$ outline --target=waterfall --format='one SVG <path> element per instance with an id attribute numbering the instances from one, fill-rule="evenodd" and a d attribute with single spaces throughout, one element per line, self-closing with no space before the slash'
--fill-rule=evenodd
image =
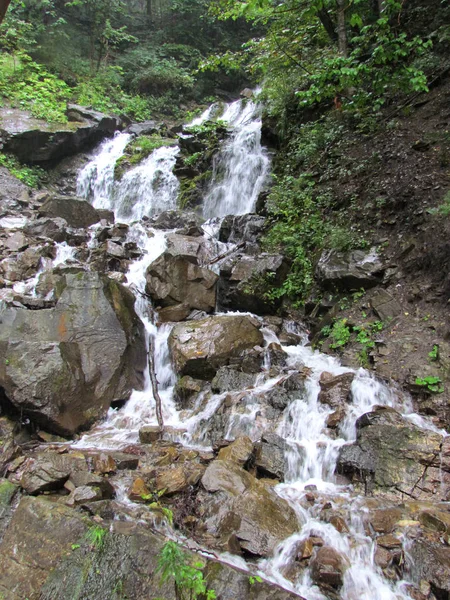
<path id="1" fill-rule="evenodd" d="M 413 414 L 409 403 L 362 369 L 356 371 L 342 366 L 337 359 L 310 349 L 305 338 L 299 345 L 282 347 L 288 356 L 288 370 L 293 373 L 305 367 L 308 372 L 304 389 L 287 407 L 277 432 L 285 441 L 286 482 L 276 485 L 275 491 L 290 504 L 299 516 L 299 531 L 281 544 L 271 558 L 261 561 L 258 566 L 261 575 L 311 600 L 326 600 L 325 596 L 312 582 L 310 571 L 306 569 L 299 582 L 294 584 L 282 574 L 295 553 L 298 543 L 312 535 L 320 537 L 349 561 L 340 595 L 343 600 L 406 600 L 410 598 L 402 583 L 386 581 L 374 561 L 373 541 L 365 532 L 360 513 L 362 509 L 361 499 L 336 481 L 335 472 L 339 449 L 356 438 L 356 419 L 377 405 L 391 406 L 422 427 L 431 427 L 425 420 Z M 167 147 L 156 150 L 139 166 L 129 171 L 118 184 L 113 182 L 114 166 L 130 137 L 119 133 L 115 138 L 104 143 L 88 165 L 81 171 L 78 182 L 79 194 L 89 199 L 95 206 L 114 210 L 117 219 L 132 222 L 127 239 L 136 243 L 143 252 L 142 257 L 130 265 L 127 275 L 128 285 L 142 293 L 145 288 L 145 275 L 148 265 L 164 251 L 166 232 L 146 230 L 138 221 L 144 216 L 175 207 L 178 185 L 172 171 L 179 148 Z M 238 101 L 226 106 L 222 119 L 228 124 L 232 133 L 215 158 L 212 183 L 204 200 L 203 214 L 208 218 L 251 212 L 267 176 L 270 160 L 261 145 L 260 107 L 249 101 Z M 175 428 L 174 440 L 193 447 L 209 448 L 208 433 L 209 422 L 228 394 L 200 396 L 192 409 L 179 412 L 173 400 L 174 374 L 170 363 L 167 342 L 171 326 L 166 324 L 157 330 L 150 320 L 147 301 L 137 293 L 136 310 L 143 322 L 148 336 L 155 336 L 155 364 L 160 386 L 165 424 Z M 126 405 L 119 410 L 110 409 L 106 420 L 84 436 L 74 446 L 85 448 L 118 448 L 137 442 L 139 428 L 145 425 L 157 425 L 154 403 L 148 372 L 143 391 L 134 391 Z M 268 360 L 254 387 L 247 389 L 245 399 L 230 416 L 226 437 L 229 441 L 244 433 L 257 442 L 267 422 L 259 415 L 261 394 L 272 390 L 281 379 L 270 374 Z M 326 419 L 334 410 L 318 401 L 320 376 L 325 372 L 335 375 L 353 373 L 352 398 L 345 418 L 334 435 L 326 426 Z M 309 485 L 322 494 L 334 505 L 348 505 L 351 516 L 348 533 L 320 520 L 319 507 L 304 508 L 302 503 Z M 210 109 L 191 124 L 200 124 L 215 112 Z M 273 332 L 265 331 L 266 344 L 279 341 Z M 125 497 L 123 485 L 119 498 Z M 239 567 L 246 566 L 240 558 Z M 237 562 L 228 556 L 224 560 Z"/>
<path id="2" fill-rule="evenodd" d="M 205 218 L 222 217 L 230 214 L 237 215 L 250 213 L 254 211 L 258 197 L 267 180 L 270 163 L 267 153 L 261 144 L 261 106 L 249 100 L 239 100 L 227 106 L 221 120 L 225 122 L 231 130 L 230 136 L 214 159 L 212 180 L 204 200 L 203 213 Z"/>

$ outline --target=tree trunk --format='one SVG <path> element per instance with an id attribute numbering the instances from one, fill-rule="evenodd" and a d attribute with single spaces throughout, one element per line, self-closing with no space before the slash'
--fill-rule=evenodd
<path id="1" fill-rule="evenodd" d="M 11 0 L 0 0 L 0 26 L 3 21 L 9 6 Z"/>
<path id="2" fill-rule="evenodd" d="M 156 375 L 154 359 L 155 351 L 155 339 L 154 335 L 150 335 L 149 340 L 149 368 L 150 376 L 152 387 L 153 395 L 155 400 L 156 410 L 156 415 L 160 431 L 163 431 L 164 427 L 162 412 L 162 403 L 158 388 L 158 383 Z"/>
<path id="3" fill-rule="evenodd" d="M 336 42 L 338 41 L 336 29 L 336 26 L 331 17 L 327 9 L 321 8 L 317 13 L 317 15 L 332 42 Z"/>
<path id="4" fill-rule="evenodd" d="M 338 47 L 339 51 L 342 56 L 347 57 L 348 55 L 348 45 L 346 28 L 345 19 L 345 12 L 346 0 L 336 0 L 337 6 L 337 25 Z"/>

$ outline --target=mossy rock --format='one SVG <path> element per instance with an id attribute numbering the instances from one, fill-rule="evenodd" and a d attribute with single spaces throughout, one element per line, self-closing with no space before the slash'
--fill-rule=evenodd
<path id="1" fill-rule="evenodd" d="M 177 140 L 171 138 L 167 138 L 157 135 L 152 135 L 150 136 L 140 136 L 131 140 L 125 149 L 123 156 L 119 158 L 115 165 L 114 176 L 115 180 L 119 181 L 127 171 L 137 165 L 150 155 L 155 150 L 164 146 L 171 146 L 176 144 Z"/>

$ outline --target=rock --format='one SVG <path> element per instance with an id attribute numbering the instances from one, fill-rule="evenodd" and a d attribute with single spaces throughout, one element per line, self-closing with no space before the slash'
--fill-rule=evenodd
<path id="1" fill-rule="evenodd" d="M 240 316 L 215 316 L 200 320 L 176 325 L 172 330 L 169 339 L 169 348 L 176 372 L 181 375 L 189 375 L 195 378 L 204 379 L 212 378 L 220 367 L 228 364 L 232 358 L 238 357 L 246 350 L 262 344 L 263 338 L 257 323 L 252 317 Z"/>
<path id="2" fill-rule="evenodd" d="M 36 274 L 40 267 L 42 258 L 51 256 L 53 250 L 48 246 L 41 246 L 39 247 L 31 247 L 22 252 L 6 258 L 0 262 L 0 274 L 2 274 L 6 280 L 13 282 L 23 281 L 32 277 Z"/>
<path id="3" fill-rule="evenodd" d="M 188 227 L 192 226 L 197 227 L 201 225 L 202 221 L 200 217 L 195 213 L 189 213 L 173 210 L 171 211 L 164 211 L 154 218 L 151 222 L 153 228 L 158 229 L 174 229 Z"/>
<path id="4" fill-rule="evenodd" d="M 276 410 L 283 411 L 293 400 L 302 398 L 305 391 L 305 376 L 300 373 L 292 373 L 285 378 L 284 378 L 270 390 L 264 394 L 264 396 L 268 403 Z"/>
<path id="5" fill-rule="evenodd" d="M 41 498 L 23 497 L 5 533 L 0 549 L 0 594 L 9 599 L 35 599 L 39 597 L 39 591 L 51 571 L 65 555 L 70 554 L 72 544 L 79 541 L 87 531 L 89 525 L 81 514 L 63 505 L 47 501 Z"/>
<path id="6" fill-rule="evenodd" d="M 402 307 L 393 297 L 393 296 L 383 289 L 379 289 L 371 296 L 369 301 L 372 308 L 381 321 L 387 322 L 399 316 L 402 311 Z"/>
<path id="7" fill-rule="evenodd" d="M 211 384 L 211 388 L 214 393 L 219 394 L 223 393 L 227 391 L 240 390 L 253 387 L 256 379 L 254 375 L 242 372 L 228 366 L 219 368 Z"/>
<path id="8" fill-rule="evenodd" d="M 177 305 L 170 306 L 163 308 L 158 308 L 158 322 L 161 323 L 179 322 L 187 319 L 191 313 L 191 308 L 184 304 L 175 304 Z M 206 316 L 207 313 L 202 311 L 202 315 Z"/>
<path id="9" fill-rule="evenodd" d="M 105 138 L 113 135 L 120 125 L 120 120 L 116 117 L 111 117 L 70 104 L 68 109 L 71 122 L 66 124 L 49 123 L 33 118 L 30 113 L 17 109 L 3 108 L 0 113 L 2 120 L 0 133 L 4 140 L 4 151 L 14 153 L 22 163 L 48 163 L 77 153 L 85 149 L 91 148 Z M 81 123 L 72 120 L 80 117 Z"/>
<path id="10" fill-rule="evenodd" d="M 285 466 L 285 456 L 286 444 L 283 438 L 275 434 L 268 433 L 263 435 L 261 442 L 257 450 L 255 464 L 260 477 L 273 477 L 282 481 L 284 480 Z"/>
<path id="11" fill-rule="evenodd" d="M 201 392 L 205 385 L 203 381 L 194 379 L 189 376 L 184 376 L 177 381 L 174 390 L 174 399 L 182 409 L 192 407 L 193 402 Z"/>
<path id="12" fill-rule="evenodd" d="M 105 499 L 112 499 L 115 495 L 115 491 L 113 485 L 105 478 L 94 473 L 88 472 L 84 470 L 74 470 L 71 474 L 69 480 L 68 479 L 69 484 L 73 484 L 77 488 L 81 488 L 92 487 L 101 492 L 101 497 Z"/>
<path id="13" fill-rule="evenodd" d="M 288 355 L 282 348 L 280 344 L 273 342 L 268 344 L 266 351 L 266 355 L 268 359 L 270 366 L 281 367 L 286 367 L 286 362 Z"/>
<path id="14" fill-rule="evenodd" d="M 25 236 L 21 231 L 17 231 L 8 237 L 5 243 L 5 247 L 9 250 L 13 252 L 19 252 L 25 249 L 29 244 L 28 240 Z"/>
<path id="15" fill-rule="evenodd" d="M 60 218 L 65 220 L 70 227 L 79 228 L 87 228 L 91 225 L 100 222 L 100 216 L 96 209 L 87 201 L 74 197 L 55 196 L 50 198 L 39 208 L 39 217 Z"/>
<path id="16" fill-rule="evenodd" d="M 221 309 L 247 311 L 259 314 L 272 314 L 277 308 L 279 303 L 272 301 L 268 301 L 265 295 L 271 287 L 281 285 L 288 274 L 289 267 L 282 255 L 266 254 L 260 254 L 256 257 L 244 255 L 226 262 L 221 267 L 218 289 L 218 304 Z"/>
<path id="17" fill-rule="evenodd" d="M 346 559 L 338 552 L 333 548 L 329 546 L 324 546 L 319 548 L 316 554 L 312 559 L 310 563 L 312 581 L 321 587 L 328 586 L 332 588 L 337 589 L 342 586 L 344 573 L 348 565 Z"/>
<path id="18" fill-rule="evenodd" d="M 161 430 L 159 426 L 145 426 L 140 428 L 139 433 L 139 441 L 143 444 L 152 444 L 161 439 L 162 435 Z"/>
<path id="19" fill-rule="evenodd" d="M 277 496 L 274 492 L 231 461 L 214 460 L 207 468 L 202 480 L 203 487 L 214 496 L 200 497 L 203 519 L 209 533 L 217 538 L 228 539 L 234 535 L 243 550 L 255 556 L 268 556 L 279 542 L 298 530 L 297 518 L 287 502 Z"/>
<path id="20" fill-rule="evenodd" d="M 408 570 L 413 581 L 418 584 L 423 580 L 428 582 L 437 598 L 448 598 L 450 594 L 450 547 L 423 538 L 414 540 L 408 547 L 408 551 L 405 556 L 407 563 Z"/>
<path id="21" fill-rule="evenodd" d="M 338 458 L 338 471 L 351 476 L 355 482 L 362 480 L 369 486 L 374 485 L 379 488 L 392 488 L 400 493 L 403 489 L 408 495 L 419 498 L 422 493 L 429 494 L 437 493 L 440 487 L 439 467 L 440 463 L 439 455 L 442 436 L 434 432 L 422 430 L 392 409 L 382 407 L 361 417 L 356 421 L 357 439 L 355 444 L 343 447 Z"/>
<path id="22" fill-rule="evenodd" d="M 253 443 L 251 439 L 245 436 L 238 438 L 228 446 L 223 448 L 219 451 L 218 458 L 220 460 L 233 462 L 244 468 L 253 455 Z"/>
<path id="23" fill-rule="evenodd" d="M 385 269 L 377 254 L 373 251 L 369 254 L 361 250 L 355 250 L 351 252 L 345 253 L 334 250 L 327 250 L 323 252 L 316 269 L 316 276 L 321 286 L 327 289 L 336 289 L 342 291 L 356 289 L 373 287 L 380 283 Z"/>
<path id="24" fill-rule="evenodd" d="M 219 241 L 226 243 L 232 243 L 237 244 L 245 242 L 246 243 L 257 244 L 264 230 L 265 226 L 265 218 L 255 214 L 247 214 L 238 216 L 228 215 L 222 220 L 219 232 Z"/>
<path id="25" fill-rule="evenodd" d="M 68 506 L 82 505 L 86 503 L 99 501 L 103 499 L 102 489 L 94 486 L 80 486 L 73 491 L 64 503 Z"/>
<path id="26" fill-rule="evenodd" d="M 441 533 L 446 533 L 450 535 L 450 513 L 442 511 L 435 509 L 431 510 L 426 510 L 419 512 L 418 519 L 423 526 L 434 531 Z"/>
<path id="27" fill-rule="evenodd" d="M 401 508 L 392 507 L 392 508 L 381 509 L 370 512 L 369 519 L 370 524 L 375 532 L 385 534 L 390 533 L 394 530 L 396 523 L 402 519 L 405 513 Z"/>
<path id="28" fill-rule="evenodd" d="M 104 453 L 93 457 L 93 467 L 95 472 L 103 474 L 110 474 L 116 472 L 118 468 L 116 462 L 112 456 Z"/>
<path id="29" fill-rule="evenodd" d="M 73 456 L 69 454 L 60 454 L 40 453 L 35 457 L 27 459 L 21 468 L 19 481 L 22 488 L 29 494 L 38 494 L 47 491 L 61 489 L 70 476 L 78 471 L 87 471 L 87 464 L 84 458 Z"/>
<path id="30" fill-rule="evenodd" d="M 70 235 L 67 230 L 68 224 L 66 220 L 62 218 L 39 218 L 30 222 L 24 227 L 24 231 L 27 235 L 38 238 L 49 238 L 58 243 L 63 242 L 68 240 Z"/>
<path id="31" fill-rule="evenodd" d="M 354 377 L 354 373 L 346 373 L 336 376 L 334 376 L 327 372 L 323 372 L 320 378 L 320 391 L 318 399 L 322 404 L 326 404 L 336 409 L 341 407 L 351 400 L 351 388 Z"/>
<path id="32" fill-rule="evenodd" d="M 57 305 L 52 309 L 33 311 L 12 307 L 1 310 L 2 327 L 0 331 L 0 354 L 6 358 L 0 364 L 0 384 L 13 405 L 33 418 L 49 430 L 62 435 L 71 435 L 81 427 L 86 427 L 105 414 L 111 403 L 128 399 L 132 390 L 142 388 L 146 356 L 144 328 L 134 309 L 134 297 L 128 289 L 113 281 L 96 273 L 70 269 L 65 271 L 59 287 Z"/>
<path id="33" fill-rule="evenodd" d="M 379 536 L 376 540 L 377 545 L 381 547 L 389 550 L 402 547 L 402 542 L 398 538 L 391 534 L 387 534 L 385 535 Z"/>
<path id="34" fill-rule="evenodd" d="M 168 469 L 158 473 L 156 480 L 156 486 L 159 493 L 164 493 L 164 495 L 172 495 L 178 493 L 187 489 L 191 486 L 195 486 L 199 482 L 205 471 L 206 467 L 198 464 L 194 464 L 190 465 L 185 465 Z"/>
<path id="35" fill-rule="evenodd" d="M 214 310 L 216 301 L 216 284 L 218 277 L 214 272 L 196 265 L 187 256 L 174 256 L 168 252 L 165 252 L 148 267 L 146 277 L 146 291 L 156 303 L 163 307 L 183 305 L 186 312 L 179 315 L 185 318 L 194 308 L 209 313 Z"/>
<path id="36" fill-rule="evenodd" d="M 149 121 L 144 121 L 140 123 L 134 123 L 126 128 L 126 132 L 138 137 L 144 135 L 151 135 L 157 133 L 161 127 L 156 122 L 152 120 L 147 120 Z"/>
<path id="37" fill-rule="evenodd" d="M 142 502 L 149 498 L 152 496 L 144 480 L 140 476 L 133 481 L 133 482 L 128 494 L 129 499 L 133 502 Z"/>

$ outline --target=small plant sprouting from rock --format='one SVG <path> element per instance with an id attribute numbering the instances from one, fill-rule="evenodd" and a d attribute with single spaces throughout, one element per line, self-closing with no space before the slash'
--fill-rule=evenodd
<path id="1" fill-rule="evenodd" d="M 250 585 L 254 585 L 256 583 L 262 583 L 263 580 L 262 579 L 260 576 L 249 576 L 249 581 Z"/>
<path id="2" fill-rule="evenodd" d="M 436 344 L 434 344 L 432 349 L 428 354 L 429 359 L 434 362 L 440 361 L 439 360 L 439 346 Z"/>
<path id="3" fill-rule="evenodd" d="M 424 388 L 428 391 L 432 393 L 440 393 L 444 392 L 444 387 L 441 379 L 437 376 L 429 376 L 422 378 L 416 378 L 415 383 L 417 385 Z"/>
<path id="4" fill-rule="evenodd" d="M 167 541 L 164 545 L 159 554 L 157 572 L 161 574 L 160 583 L 162 584 L 170 580 L 174 581 L 176 600 L 197 600 L 200 596 L 206 600 L 213 600 L 217 597 L 215 591 L 207 588 L 207 583 L 202 573 L 203 564 L 200 562 L 193 562 L 191 558 L 182 549 L 179 544 L 173 541 Z"/>
<path id="5" fill-rule="evenodd" d="M 97 551 L 101 551 L 104 547 L 107 530 L 99 526 L 92 526 L 86 534 L 86 541 L 90 544 L 91 548 Z"/>
<path id="6" fill-rule="evenodd" d="M 152 510 L 161 512 L 166 519 L 169 525 L 172 526 L 173 524 L 173 511 L 165 506 L 160 502 L 160 497 L 164 494 L 166 490 L 164 489 L 149 494 L 145 494 L 141 495 L 142 499 L 149 503 L 147 507 Z"/>

